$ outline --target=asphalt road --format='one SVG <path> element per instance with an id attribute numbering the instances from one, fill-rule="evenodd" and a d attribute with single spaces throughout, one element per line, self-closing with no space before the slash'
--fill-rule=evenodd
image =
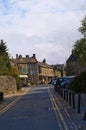
<path id="1" fill-rule="evenodd" d="M 16 100 L 16 103 L 12 103 L 14 104 L 7 110 L 0 115 L 0 130 L 70 130 L 67 125 L 60 111 L 52 94 L 52 92 L 53 88 L 44 85 L 44 86 L 31 87 L 30 91 L 26 94 Z"/>

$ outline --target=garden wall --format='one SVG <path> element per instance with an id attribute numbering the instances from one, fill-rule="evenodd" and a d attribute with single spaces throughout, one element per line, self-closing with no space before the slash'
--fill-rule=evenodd
<path id="1" fill-rule="evenodd" d="M 2 92 L 7 95 L 8 94 L 15 94 L 17 90 L 16 82 L 15 78 L 14 78 L 10 76 L 0 76 L 0 92 Z"/>

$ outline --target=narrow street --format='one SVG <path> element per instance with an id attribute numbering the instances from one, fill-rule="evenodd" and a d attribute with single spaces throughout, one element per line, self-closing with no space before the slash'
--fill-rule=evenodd
<path id="1" fill-rule="evenodd" d="M 44 85 L 42 85 L 35 87 L 31 87 L 30 91 L 17 100 L 16 101 L 7 111 L 3 112 L 0 116 L 0 129 L 3 130 L 36 130 L 34 129 L 41 130 L 76 130 L 74 126 L 73 126 L 71 122 L 65 114 L 63 108 L 62 109 L 59 103 L 60 109 L 58 106 L 58 95 L 53 96 L 55 93 L 53 87 Z"/>

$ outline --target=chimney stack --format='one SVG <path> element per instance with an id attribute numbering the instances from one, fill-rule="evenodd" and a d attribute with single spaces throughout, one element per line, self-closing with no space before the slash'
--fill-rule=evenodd
<path id="1" fill-rule="evenodd" d="M 26 58 L 29 58 L 29 55 L 26 55 Z"/>
<path id="2" fill-rule="evenodd" d="M 34 54 L 33 53 L 33 58 L 36 59 L 36 55 Z"/>
<path id="3" fill-rule="evenodd" d="M 18 59 L 18 54 L 16 54 L 16 59 Z"/>
<path id="4" fill-rule="evenodd" d="M 19 59 L 22 59 L 22 55 L 19 55 Z"/>
<path id="5" fill-rule="evenodd" d="M 46 59 L 44 57 L 43 63 L 46 63 Z"/>

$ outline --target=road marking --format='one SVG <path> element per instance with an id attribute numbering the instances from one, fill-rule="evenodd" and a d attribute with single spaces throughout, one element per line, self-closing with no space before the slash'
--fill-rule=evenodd
<path id="1" fill-rule="evenodd" d="M 58 114 L 57 114 L 55 106 L 53 102 L 53 97 L 52 99 L 49 92 L 50 99 L 54 110 L 56 115 L 56 117 L 58 121 L 58 123 L 60 130 L 62 130 L 62 126 L 59 119 Z"/>
<path id="2" fill-rule="evenodd" d="M 58 107 L 54 98 L 53 97 L 52 92 L 51 94 L 50 90 L 48 86 L 48 90 L 50 97 L 50 99 L 54 106 L 55 110 L 54 108 L 56 115 L 57 118 L 60 124 L 59 123 L 60 130 L 62 130 L 63 129 L 61 125 L 61 121 L 60 123 L 61 120 L 65 128 L 65 130 L 69 130 L 67 126 L 61 113 Z M 59 114 L 59 117 L 60 119 L 59 121 L 58 117 Z M 57 115 L 57 113 L 58 111 L 58 113 Z M 51 99 L 52 99 L 53 100 L 51 100 Z M 56 112 L 56 111 L 57 111 L 57 112 Z"/>
<path id="3" fill-rule="evenodd" d="M 5 112 L 15 104 L 21 97 L 20 95 L 19 97 L 18 97 L 15 99 L 5 107 L 1 110 L 0 109 L 0 114 L 1 114 Z"/>
<path id="4" fill-rule="evenodd" d="M 66 109 L 64 109 L 64 111 L 66 115 L 68 118 L 68 120 L 70 120 L 73 127 L 77 130 L 77 125 L 75 125 L 70 116 Z M 54 99 L 58 100 L 56 94 L 54 95 Z M 59 102 L 62 107 L 64 106 Z M 60 98 L 59 97 L 59 99 L 60 99 Z"/>
<path id="5" fill-rule="evenodd" d="M 7 105 L 1 110 L 0 111 L 0 116 L 2 114 L 11 108 L 21 97 L 27 93 L 28 93 L 28 92 L 30 89 L 27 91 L 26 91 L 21 95 L 20 95 L 15 99 Z"/>

